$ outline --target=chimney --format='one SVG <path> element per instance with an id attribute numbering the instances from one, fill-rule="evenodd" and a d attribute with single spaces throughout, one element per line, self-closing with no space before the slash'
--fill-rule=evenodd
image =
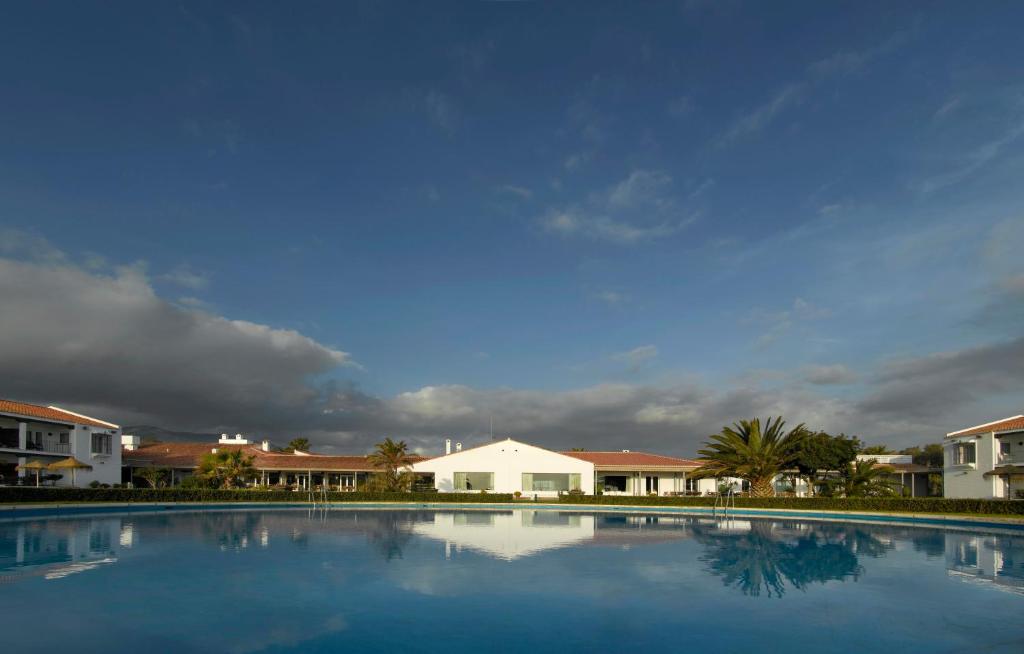
<path id="1" fill-rule="evenodd" d="M 218 448 L 214 447 L 215 448 L 211 448 L 211 453 L 215 454 L 218 452 Z"/>
<path id="2" fill-rule="evenodd" d="M 452 442 L 450 438 L 449 439 L 445 439 L 445 453 L 446 455 L 451 454 Z"/>
<path id="3" fill-rule="evenodd" d="M 270 450 L 270 441 L 265 439 L 264 439 L 261 444 L 261 449 L 265 452 L 269 452 Z"/>
<path id="4" fill-rule="evenodd" d="M 462 444 L 461 442 L 457 442 L 455 446 L 456 448 L 456 452 L 461 452 L 462 448 Z"/>

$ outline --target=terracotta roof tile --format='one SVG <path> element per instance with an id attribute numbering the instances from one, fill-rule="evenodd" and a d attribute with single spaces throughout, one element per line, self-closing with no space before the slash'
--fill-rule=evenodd
<path id="1" fill-rule="evenodd" d="M 1006 419 L 949 433 L 946 437 L 957 437 L 988 433 L 993 432 L 1024 430 L 1024 415 L 1018 415 Z"/>
<path id="2" fill-rule="evenodd" d="M 589 452 L 567 451 L 562 454 L 593 463 L 597 467 L 609 468 L 618 466 L 625 467 L 675 468 L 684 468 L 691 469 L 701 466 L 700 462 L 692 460 L 640 452 Z"/>
<path id="3" fill-rule="evenodd" d="M 254 456 L 254 466 L 258 469 L 276 470 L 349 471 L 369 472 L 375 470 L 364 455 L 342 455 L 338 456 L 314 454 L 301 455 L 278 452 L 266 452 L 254 445 L 236 445 L 213 443 L 156 443 L 133 450 L 122 450 L 122 460 L 128 465 L 185 468 L 193 468 L 199 465 L 201 457 L 215 449 L 222 451 L 242 450 L 247 454 Z M 420 461 L 422 457 L 412 456 L 413 461 Z"/>
<path id="4" fill-rule="evenodd" d="M 42 420 L 54 421 L 62 423 L 84 424 L 108 429 L 113 428 L 118 428 L 118 425 L 76 414 L 54 407 L 50 407 L 31 404 L 10 400 L 0 399 L 0 413 L 9 413 L 21 416 L 38 418 Z"/>

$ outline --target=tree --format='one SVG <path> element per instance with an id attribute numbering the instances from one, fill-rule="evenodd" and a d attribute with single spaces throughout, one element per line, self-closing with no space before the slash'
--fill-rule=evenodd
<path id="1" fill-rule="evenodd" d="M 255 459 L 254 455 L 247 455 L 240 450 L 231 450 L 204 454 L 197 469 L 196 475 L 208 480 L 219 488 L 236 488 L 245 486 L 246 480 L 256 476 L 258 471 L 252 466 Z"/>
<path id="2" fill-rule="evenodd" d="M 749 481 L 751 494 L 755 497 L 769 497 L 773 495 L 773 479 L 793 463 L 800 445 L 807 433 L 802 423 L 788 432 L 783 431 L 785 424 L 781 417 L 773 419 L 769 417 L 763 430 L 759 419 L 738 421 L 731 427 L 723 427 L 722 432 L 710 436 L 705 448 L 698 451 L 702 466 L 694 473 L 701 477 L 736 477 Z"/>
<path id="3" fill-rule="evenodd" d="M 377 444 L 375 452 L 368 456 L 369 462 L 379 470 L 367 483 L 374 490 L 385 492 L 398 492 L 407 491 L 412 487 L 413 476 L 409 468 L 413 460 L 404 441 L 393 441 L 390 437 Z"/>
<path id="4" fill-rule="evenodd" d="M 586 451 L 585 448 L 581 447 L 575 447 L 571 448 L 572 453 L 573 452 L 584 452 Z"/>
<path id="5" fill-rule="evenodd" d="M 859 453 L 867 455 L 883 455 L 892 454 L 895 452 L 885 444 L 880 444 L 862 448 Z"/>
<path id="6" fill-rule="evenodd" d="M 943 447 L 941 443 L 928 444 L 923 447 L 916 446 L 903 449 L 898 453 L 912 456 L 913 463 L 929 467 L 940 468 L 943 466 Z"/>
<path id="7" fill-rule="evenodd" d="M 169 468 L 159 467 L 148 467 L 137 470 L 133 473 L 133 477 L 141 478 L 150 484 L 151 488 L 157 488 L 166 484 L 166 478 L 169 472 Z"/>
<path id="8" fill-rule="evenodd" d="M 308 452 L 310 447 L 310 443 L 308 439 L 304 437 L 295 437 L 288 444 L 286 451 L 294 452 L 295 451 Z"/>
<path id="9" fill-rule="evenodd" d="M 844 497 L 883 497 L 895 495 L 896 491 L 893 483 L 884 478 L 891 473 L 893 469 L 883 466 L 878 466 L 874 459 L 868 460 L 858 460 L 848 463 L 840 472 L 839 478 L 828 483 L 828 492 L 832 495 L 840 495 Z"/>
<path id="10" fill-rule="evenodd" d="M 793 463 L 803 477 L 807 480 L 812 495 L 817 484 L 821 481 L 819 477 L 822 473 L 829 471 L 838 471 L 844 469 L 847 464 L 855 459 L 861 442 L 855 437 L 847 437 L 843 434 L 833 436 L 825 432 L 808 433 L 799 445 Z"/>

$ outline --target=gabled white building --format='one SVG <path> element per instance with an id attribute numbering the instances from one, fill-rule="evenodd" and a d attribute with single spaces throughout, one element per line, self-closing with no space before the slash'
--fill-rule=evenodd
<path id="1" fill-rule="evenodd" d="M 1024 414 L 948 433 L 944 440 L 944 467 L 943 472 L 944 496 L 951 498 L 1017 498 L 1019 493 L 1024 494 Z"/>
<path id="2" fill-rule="evenodd" d="M 553 497 L 562 492 L 577 490 L 589 495 L 594 493 L 594 464 L 574 457 L 513 440 L 509 438 L 476 447 L 449 453 L 443 456 L 418 462 L 410 466 L 413 472 L 419 474 L 433 474 L 435 487 L 440 492 L 479 492 L 510 493 L 521 492 L 524 496 Z"/>

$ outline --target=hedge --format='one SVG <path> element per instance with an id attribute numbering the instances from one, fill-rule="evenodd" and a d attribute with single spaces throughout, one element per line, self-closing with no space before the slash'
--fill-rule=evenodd
<path id="1" fill-rule="evenodd" d="M 308 503 L 309 495 L 305 492 L 251 489 L 229 490 L 169 488 L 165 489 L 85 488 L 0 487 L 0 503 L 43 502 L 205 502 L 219 503 L 240 502 L 275 502 Z M 448 502 L 471 503 L 512 502 L 515 498 L 510 494 L 461 493 L 457 494 L 432 492 L 420 493 L 328 492 L 327 499 L 332 502 L 426 502 L 439 503 Z M 322 495 L 316 494 L 317 500 L 322 500 Z"/>
<path id="2" fill-rule="evenodd" d="M 280 502 L 303 503 L 308 501 L 308 493 L 274 490 L 150 489 L 0 487 L 0 503 L 39 502 L 205 502 L 219 503 L 240 502 Z M 796 498 L 790 497 L 768 498 L 744 498 L 735 499 L 736 508 L 790 509 L 824 511 L 858 511 L 896 513 L 981 514 L 1024 515 L 1024 501 L 968 499 L 924 498 Z M 483 493 L 400 493 L 330 492 L 326 498 L 333 502 L 473 503 L 507 503 L 515 501 L 511 494 Z M 715 497 L 614 496 L 588 496 L 574 495 L 551 501 L 570 505 L 672 507 L 712 507 L 715 503 Z"/>
<path id="3" fill-rule="evenodd" d="M 986 514 L 1024 515 L 1024 501 L 974 499 L 930 498 L 840 498 L 818 497 L 804 498 L 788 497 L 760 498 L 740 497 L 735 499 L 735 508 L 788 509 L 822 511 L 857 511 L 874 512 L 956 514 L 965 513 Z M 714 507 L 716 497 L 612 496 L 587 496 L 563 497 L 561 501 L 568 504 L 597 505 L 617 505 L 687 507 Z"/>

